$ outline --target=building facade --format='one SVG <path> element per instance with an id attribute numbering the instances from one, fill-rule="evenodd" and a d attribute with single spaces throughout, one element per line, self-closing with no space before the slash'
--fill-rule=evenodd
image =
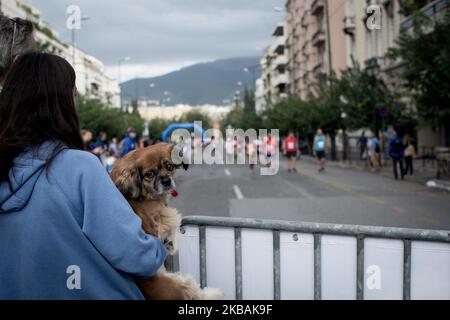
<path id="1" fill-rule="evenodd" d="M 345 43 L 345 34 L 342 33 L 342 25 L 345 15 L 345 9 L 346 0 L 288 0 L 286 4 L 286 10 L 287 14 L 286 19 L 288 61 L 287 68 L 290 75 L 289 81 L 290 85 L 288 89 L 291 95 L 295 95 L 303 99 L 307 98 L 309 94 L 314 93 L 312 89 L 312 85 L 320 75 L 327 74 L 334 70 L 338 75 L 348 66 L 347 55 L 347 47 L 342 43 Z"/>
<path id="2" fill-rule="evenodd" d="M 106 74 L 104 66 L 102 62 L 96 58 L 69 44 L 64 43 L 60 40 L 59 35 L 44 19 L 42 13 L 22 0 L 0 0 L 0 12 L 5 15 L 11 17 L 17 17 L 31 21 L 35 26 L 36 31 L 35 36 L 38 45 L 41 51 L 58 55 L 64 58 L 71 63 L 75 70 L 77 76 L 76 85 L 79 93 L 87 98 L 96 100 L 109 106 L 119 108 L 120 106 L 120 89 L 118 81 L 110 77 Z"/>
<path id="3" fill-rule="evenodd" d="M 289 93 L 302 99 L 307 99 L 309 94 L 314 94 L 313 85 L 320 74 L 328 74 L 332 71 L 339 76 L 342 71 L 356 63 L 362 68 L 372 68 L 391 87 L 400 87 L 401 83 L 398 76 L 405 64 L 401 61 L 393 61 L 386 58 L 389 49 L 395 46 L 401 31 L 412 27 L 411 18 L 403 15 L 402 5 L 404 1 L 398 0 L 286 0 L 286 20 L 287 38 L 286 45 L 288 58 L 287 67 L 289 74 Z M 417 136 L 419 148 L 449 144 L 450 128 L 431 128 L 425 125 L 420 125 Z M 419 0 L 415 2 L 427 16 L 438 16 L 443 9 L 449 6 L 449 0 Z M 410 99 L 404 98 L 410 109 L 414 107 Z"/>
<path id="4" fill-rule="evenodd" d="M 277 25 L 273 34 L 273 42 L 271 46 L 266 49 L 261 60 L 261 65 L 262 73 L 261 78 L 257 80 L 256 86 L 258 89 L 256 98 L 259 103 L 259 111 L 265 109 L 268 105 L 272 105 L 277 103 L 288 96 L 289 76 L 287 68 L 287 60 L 288 62 L 286 46 L 286 28 L 284 23 Z"/>

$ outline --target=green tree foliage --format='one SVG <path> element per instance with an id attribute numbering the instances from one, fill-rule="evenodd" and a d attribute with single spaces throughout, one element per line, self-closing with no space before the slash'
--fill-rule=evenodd
<path id="1" fill-rule="evenodd" d="M 256 112 L 255 95 L 253 91 L 247 88 L 246 87 L 244 94 L 243 101 L 243 105 L 237 104 L 222 122 L 223 127 L 230 125 L 236 128 L 246 130 L 251 128 L 256 129 L 262 128 L 261 118 L 257 114 Z"/>
<path id="2" fill-rule="evenodd" d="M 135 128 L 138 132 L 142 132 L 144 125 L 144 120 L 137 114 L 130 114 L 114 108 L 111 108 L 96 101 L 87 99 L 81 96 L 77 96 L 77 110 L 79 115 L 81 128 L 92 131 L 94 135 L 98 135 L 100 131 L 105 131 L 110 138 L 116 137 L 120 140 L 126 133 L 128 128 Z"/>
<path id="3" fill-rule="evenodd" d="M 407 63 L 402 73 L 401 77 L 403 78 L 405 87 L 411 95 L 416 106 L 419 117 L 432 125 L 448 124 L 450 121 L 450 38 L 448 33 L 450 29 L 450 10 L 446 9 L 444 15 L 438 19 L 425 17 L 417 11 L 413 15 L 413 28 L 402 32 L 396 48 L 391 49 L 389 56 L 396 59 L 401 59 Z"/>
<path id="4" fill-rule="evenodd" d="M 401 102 L 401 97 L 396 93 L 389 89 L 384 80 L 378 76 L 369 74 L 367 70 L 363 70 L 357 63 L 352 67 L 344 71 L 339 79 L 334 78 L 333 81 L 336 85 L 334 88 L 333 103 L 336 106 L 339 113 L 345 112 L 348 116 L 342 124 L 347 128 L 356 130 L 362 128 L 370 128 L 375 132 L 385 129 L 381 126 L 386 125 L 400 126 L 411 125 L 415 124 L 415 115 L 413 111 Z M 388 110 L 387 116 L 381 116 L 383 110 Z M 342 102 L 341 97 L 345 97 L 346 103 Z M 336 113 L 335 118 L 341 118 Z"/>
<path id="5" fill-rule="evenodd" d="M 193 110 L 183 114 L 179 117 L 177 122 L 184 123 L 193 123 L 197 121 L 201 121 L 204 129 L 210 129 L 212 126 L 212 122 L 209 116 L 205 114 L 198 110 Z"/>
<path id="6" fill-rule="evenodd" d="M 162 138 L 162 134 L 169 125 L 173 123 L 177 122 L 176 119 L 170 119 L 172 120 L 157 118 L 155 118 L 150 121 L 149 122 L 149 132 L 150 138 L 155 139 L 160 139 Z"/>
<path id="7" fill-rule="evenodd" d="M 278 128 L 282 136 L 293 130 L 301 138 L 311 144 L 313 136 L 319 127 L 333 138 L 337 135 L 340 129 L 353 129 L 370 128 L 377 132 L 388 125 L 403 126 L 415 124 L 413 112 L 400 102 L 400 98 L 391 92 L 382 79 L 370 74 L 355 63 L 354 67 L 348 69 L 342 73 L 339 79 L 335 74 L 319 77 L 312 88 L 312 92 L 306 101 L 291 97 L 282 101 L 274 106 L 268 107 L 262 116 L 264 120 L 264 125 L 268 128 Z M 333 159 L 336 154 L 336 147 L 332 138 L 331 154 Z M 382 118 L 380 112 L 385 109 L 389 110 L 388 115 Z"/>

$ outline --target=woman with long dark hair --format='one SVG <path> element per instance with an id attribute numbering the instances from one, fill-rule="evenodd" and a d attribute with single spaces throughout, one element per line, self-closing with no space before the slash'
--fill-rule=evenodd
<path id="1" fill-rule="evenodd" d="M 74 99 L 76 91 L 74 71 L 68 62 L 57 56 L 46 54 L 27 54 L 18 59 L 8 74 L 0 98 L 0 299 L 143 299 L 131 276 L 151 277 L 160 267 L 166 256 L 166 251 L 160 240 L 142 232 L 141 221 L 114 185 L 96 157 L 84 151 Z"/>

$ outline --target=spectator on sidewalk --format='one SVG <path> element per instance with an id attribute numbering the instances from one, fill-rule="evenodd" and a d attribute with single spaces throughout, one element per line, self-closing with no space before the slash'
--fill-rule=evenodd
<path id="1" fill-rule="evenodd" d="M 112 172 L 114 165 L 117 160 L 117 158 L 114 153 L 113 151 L 108 151 L 108 156 L 107 154 L 105 165 L 106 165 L 106 169 L 109 175 Z"/>
<path id="2" fill-rule="evenodd" d="M 127 155 L 129 153 L 135 150 L 136 150 L 137 146 L 137 140 L 136 142 L 137 133 L 136 129 L 132 128 L 131 128 L 128 133 L 123 142 L 123 147 L 121 152 L 121 156 L 123 157 Z"/>
<path id="3" fill-rule="evenodd" d="M 93 135 L 91 131 L 87 130 L 82 130 L 81 133 L 83 144 L 83 150 L 86 151 L 91 152 L 90 143 L 92 141 Z"/>
<path id="4" fill-rule="evenodd" d="M 393 162 L 393 166 L 394 176 L 397 181 L 399 178 L 398 171 L 398 167 L 400 167 L 400 171 L 401 179 L 404 180 L 404 165 L 403 161 L 405 153 L 405 149 L 403 141 L 398 135 L 396 131 L 394 131 L 392 137 L 390 138 L 389 145 L 389 156 L 392 158 Z"/>
<path id="5" fill-rule="evenodd" d="M 296 173 L 297 171 L 296 167 L 297 153 L 299 149 L 298 141 L 294 134 L 294 132 L 290 131 L 287 138 L 284 140 L 283 145 L 283 151 L 284 155 L 288 158 L 288 171 L 289 173 L 294 172 Z"/>
<path id="6" fill-rule="evenodd" d="M 0 14 L 0 92 L 2 91 L 2 87 L 7 73 L 17 58 L 24 54 L 37 51 L 37 45 L 34 39 L 34 29 L 33 24 L 29 21 L 18 18 L 12 19 Z"/>
<path id="7" fill-rule="evenodd" d="M 413 163 L 415 155 L 415 148 L 413 143 L 412 138 L 408 133 L 404 138 L 405 142 L 405 170 L 404 174 L 406 177 L 409 173 L 412 177 L 414 174 L 414 170 Z"/>
<path id="8" fill-rule="evenodd" d="M 363 131 L 360 138 L 359 137 L 358 144 L 360 148 L 360 160 L 364 160 L 366 159 L 366 155 L 368 140 L 365 134 L 365 131 Z"/>
<path id="9" fill-rule="evenodd" d="M 105 168 L 106 166 L 106 161 L 108 149 L 107 136 L 106 132 L 102 131 L 101 131 L 96 141 L 91 147 L 92 153 L 97 156 L 103 165 Z"/>
<path id="10" fill-rule="evenodd" d="M 108 152 L 107 133 L 103 131 L 101 131 L 96 141 L 92 146 L 92 149 L 97 149 L 97 148 L 103 151 L 104 152 Z"/>
<path id="11" fill-rule="evenodd" d="M 112 152 L 115 158 L 119 158 L 120 155 L 119 154 L 118 142 L 116 137 L 113 137 L 110 144 L 109 143 L 108 149 L 111 153 Z"/>
<path id="12" fill-rule="evenodd" d="M 313 144 L 314 156 L 316 157 L 318 166 L 318 171 L 322 173 L 325 169 L 326 153 L 326 138 L 321 129 L 318 129 L 317 133 L 314 139 L 314 146 Z"/>
<path id="13" fill-rule="evenodd" d="M 380 142 L 377 136 L 375 134 L 369 141 L 369 154 L 371 159 L 372 169 L 373 172 L 378 171 L 380 170 L 381 164 L 381 151 Z"/>

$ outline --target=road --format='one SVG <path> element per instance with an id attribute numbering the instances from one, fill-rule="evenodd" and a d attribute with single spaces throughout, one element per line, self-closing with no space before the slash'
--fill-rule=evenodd
<path id="1" fill-rule="evenodd" d="M 450 193 L 428 188 L 424 185 L 408 181 L 396 181 L 385 176 L 362 171 L 336 167 L 328 167 L 325 173 L 318 174 L 314 164 L 309 159 L 298 163 L 299 174 L 289 174 L 285 168 L 286 163 L 282 161 L 280 171 L 276 176 L 268 176 L 252 175 L 247 166 L 193 166 L 186 172 L 180 173 L 176 179 L 179 197 L 171 201 L 171 206 L 176 208 L 184 215 L 200 215 L 230 217 L 238 217 L 281 220 L 378 226 L 450 230 Z"/>

